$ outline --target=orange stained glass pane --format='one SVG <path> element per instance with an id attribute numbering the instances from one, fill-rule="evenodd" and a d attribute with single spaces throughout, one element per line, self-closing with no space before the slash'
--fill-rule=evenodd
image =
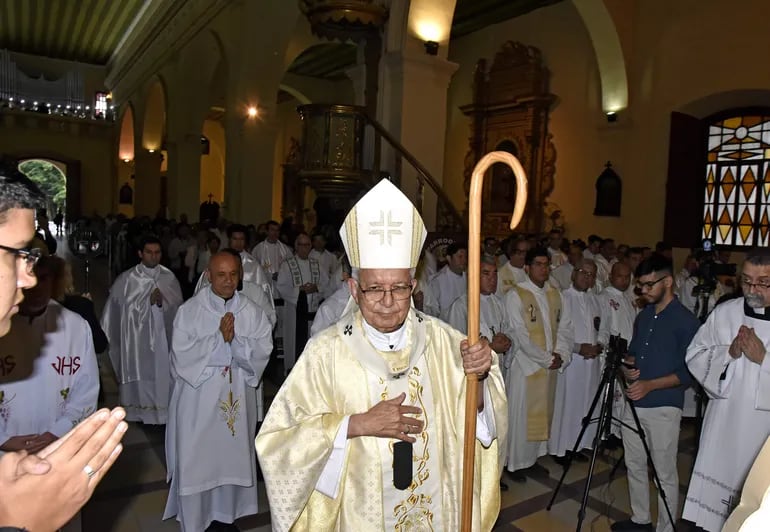
<path id="1" fill-rule="evenodd" d="M 720 224 L 730 225 L 731 223 L 731 217 L 729 212 L 727 208 L 724 208 L 721 213 L 719 217 L 718 222 Z"/>
<path id="2" fill-rule="evenodd" d="M 708 155 L 708 162 L 716 162 L 717 160 L 717 154 L 713 152 L 709 152 Z M 770 150 L 766 150 L 766 151 L 770 151 Z"/>
<path id="3" fill-rule="evenodd" d="M 764 192 L 766 199 L 769 195 L 770 197 L 770 181 L 768 181 L 766 180 L 764 184 Z M 766 178 L 767 180 L 767 175 Z"/>
<path id="4" fill-rule="evenodd" d="M 708 201 L 712 201 L 712 196 L 715 185 L 712 183 L 708 183 L 706 186 L 707 195 L 707 199 Z"/>
<path id="5" fill-rule="evenodd" d="M 722 122 L 723 126 L 723 127 L 733 129 L 737 128 L 742 125 L 742 123 L 743 117 L 734 117 L 725 120 Z"/>
<path id="6" fill-rule="evenodd" d="M 752 225 L 752 217 L 750 213 L 750 209 L 749 208 L 745 208 L 740 218 L 738 223 L 741 225 Z"/>
<path id="7" fill-rule="evenodd" d="M 768 233 L 768 231 L 770 228 L 767 226 L 761 226 L 760 229 L 761 239 L 762 237 L 763 242 L 766 241 Z"/>
<path id="8" fill-rule="evenodd" d="M 724 197 L 726 201 L 730 201 L 730 197 L 732 193 L 735 188 L 735 185 L 730 183 L 723 183 L 721 188 L 724 195 Z"/>
<path id="9" fill-rule="evenodd" d="M 741 186 L 744 196 L 747 201 L 751 195 L 754 189 L 756 181 L 754 174 L 750 167 L 749 167 L 743 177 Z"/>
<path id="10" fill-rule="evenodd" d="M 703 234 L 704 238 L 711 238 L 712 226 L 709 224 L 705 224 L 704 227 L 704 232 Z"/>
<path id="11" fill-rule="evenodd" d="M 760 225 L 766 226 L 770 226 L 770 221 L 768 218 L 767 208 L 765 208 L 762 216 L 760 221 Z"/>
<path id="12" fill-rule="evenodd" d="M 749 243 L 750 238 L 753 231 L 753 227 L 749 225 L 749 226 L 740 225 L 739 230 L 743 245 Z"/>
<path id="13" fill-rule="evenodd" d="M 721 237 L 723 243 L 727 242 L 731 227 L 730 225 L 719 225 L 718 227 L 719 233 Z"/>
<path id="14" fill-rule="evenodd" d="M 707 211 L 704 218 L 704 224 L 711 224 L 712 220 L 710 211 Z"/>
<path id="15" fill-rule="evenodd" d="M 747 127 L 751 127 L 759 124 L 763 122 L 763 117 L 761 116 L 745 116 L 742 121 L 743 125 Z"/>
<path id="16" fill-rule="evenodd" d="M 728 168 L 722 179 L 723 184 L 724 183 L 734 183 L 735 179 L 733 173 L 732 174 L 732 169 Z"/>

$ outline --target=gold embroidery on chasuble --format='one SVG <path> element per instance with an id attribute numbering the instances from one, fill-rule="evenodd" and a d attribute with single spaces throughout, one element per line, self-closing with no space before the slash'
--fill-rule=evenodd
<path id="1" fill-rule="evenodd" d="M 221 375 L 223 377 L 227 374 L 229 377 L 230 388 L 225 399 L 219 401 L 218 407 L 219 407 L 221 419 L 225 422 L 233 437 L 236 435 L 235 424 L 240 416 L 241 410 L 241 402 L 240 398 L 235 398 L 232 391 L 232 367 L 225 367 Z"/>
<path id="2" fill-rule="evenodd" d="M 423 431 L 419 434 L 414 434 L 416 441 L 413 445 L 413 478 L 411 484 L 404 493 L 408 495 L 406 499 L 395 506 L 393 512 L 396 519 L 395 530 L 399 532 L 433 530 L 434 515 L 432 509 L 433 497 L 429 494 L 419 492 L 431 475 L 428 463 L 431 456 L 429 446 L 430 441 L 429 427 L 433 430 L 428 416 L 424 399 L 424 389 L 421 382 L 422 372 L 416 366 L 411 369 L 408 379 L 408 403 L 417 406 L 421 409 L 423 414 L 413 416 L 424 421 Z M 391 454 L 393 449 L 392 442 L 390 446 Z"/>
<path id="3" fill-rule="evenodd" d="M 392 486 L 393 446 L 397 440 L 377 439 L 383 485 L 388 487 L 383 493 L 383 525 L 386 530 L 407 531 L 428 531 L 442 528 L 436 523 L 442 520 L 433 513 L 436 508 L 440 509 L 442 496 L 437 448 L 437 442 L 431 437 L 438 429 L 430 416 L 435 412 L 431 391 L 424 384 L 429 378 L 425 359 L 426 337 L 424 319 L 413 310 L 407 319 L 406 344 L 401 351 L 378 351 L 359 331 L 363 330 L 359 311 L 351 319 L 355 325 L 352 335 L 340 335 L 357 357 L 367 374 L 371 389 L 372 404 L 406 394 L 404 405 L 418 406 L 423 414 L 409 415 L 425 422 L 421 433 L 411 435 L 417 440 L 413 445 L 413 479 L 407 490 L 397 490 Z"/>

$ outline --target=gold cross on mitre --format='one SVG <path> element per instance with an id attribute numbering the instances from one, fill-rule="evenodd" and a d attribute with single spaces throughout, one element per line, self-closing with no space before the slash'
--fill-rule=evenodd
<path id="1" fill-rule="evenodd" d="M 387 179 L 383 179 L 357 202 L 346 217 L 340 232 L 341 238 L 352 267 L 360 269 L 407 269 L 416 267 L 427 232 L 422 219 L 412 203 L 402 192 Z"/>

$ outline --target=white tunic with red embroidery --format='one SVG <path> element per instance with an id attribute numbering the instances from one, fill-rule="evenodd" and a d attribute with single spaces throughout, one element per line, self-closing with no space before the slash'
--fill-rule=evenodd
<path id="1" fill-rule="evenodd" d="M 14 436 L 50 432 L 58 437 L 63 435 L 96 409 L 99 386 L 99 373 L 89 324 L 78 315 L 51 301 L 43 314 L 33 318 L 17 315 L 13 317 L 11 332 L 0 340 L 0 444 Z"/>

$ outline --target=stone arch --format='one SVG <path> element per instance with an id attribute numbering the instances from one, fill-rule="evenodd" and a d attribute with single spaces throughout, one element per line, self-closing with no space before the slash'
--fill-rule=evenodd
<path id="1" fill-rule="evenodd" d="M 65 214 L 68 220 L 74 220 L 83 215 L 81 205 L 81 161 L 67 156 L 59 152 L 48 150 L 29 150 L 9 153 L 8 155 L 11 159 L 21 162 L 31 160 L 41 160 L 53 163 L 65 176 L 66 188 L 66 197 Z"/>
<path id="2" fill-rule="evenodd" d="M 119 203 L 118 191 L 123 187 L 127 186 L 131 188 L 133 198 L 135 195 L 135 179 L 136 133 L 136 119 L 133 104 L 129 102 L 122 107 L 122 114 L 119 120 L 120 126 L 117 145 L 117 180 L 114 185 L 112 204 L 117 207 L 118 212 L 130 217 L 135 215 L 134 204 L 123 204 Z"/>
<path id="3" fill-rule="evenodd" d="M 120 133 L 118 139 L 118 158 L 127 163 L 134 160 L 135 154 L 135 118 L 132 103 L 127 103 L 120 119 Z"/>
<path id="4" fill-rule="evenodd" d="M 225 198 L 225 166 L 227 146 L 225 126 L 224 122 L 226 113 L 232 112 L 237 113 L 238 109 L 227 109 L 227 94 L 229 79 L 229 66 L 225 49 L 220 37 L 215 31 L 211 31 L 211 35 L 215 42 L 219 53 L 219 59 L 212 71 L 208 87 L 207 112 L 200 126 L 200 134 L 206 139 L 200 160 L 199 203 L 202 204 L 209 201 L 222 205 Z"/>
<path id="5" fill-rule="evenodd" d="M 299 90 L 285 83 L 279 84 L 279 89 L 285 92 L 290 95 L 298 101 L 303 105 L 312 103 L 311 99 Z"/>
<path id="6" fill-rule="evenodd" d="M 162 77 L 157 76 L 150 86 L 146 94 L 144 114 L 142 124 L 141 144 L 142 148 L 150 150 L 161 150 L 164 146 L 166 131 L 167 101 L 167 93 L 166 86 Z"/>
<path id="7" fill-rule="evenodd" d="M 601 85 L 602 99 L 602 109 L 606 112 L 616 112 L 628 107 L 628 85 L 625 61 L 622 48 L 615 24 L 603 0 L 572 0 L 583 21 L 593 45 L 597 61 Z"/>
<path id="8" fill-rule="evenodd" d="M 739 89 L 715 93 L 697 99 L 677 107 L 677 111 L 681 112 L 699 119 L 703 119 L 720 112 L 729 109 L 760 107 L 767 107 L 767 102 L 770 101 L 770 90 L 766 89 Z"/>

